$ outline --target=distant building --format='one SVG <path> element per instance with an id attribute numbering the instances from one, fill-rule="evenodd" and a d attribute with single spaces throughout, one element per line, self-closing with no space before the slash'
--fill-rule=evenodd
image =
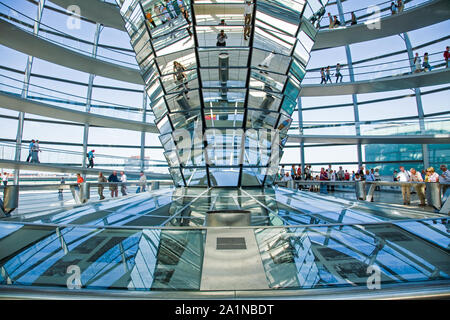
<path id="1" fill-rule="evenodd" d="M 413 167 L 420 171 L 424 169 L 423 163 L 422 144 L 373 144 L 365 146 L 365 161 L 406 161 L 403 163 L 368 164 L 367 167 L 372 168 L 380 168 L 380 175 L 390 175 L 402 165 L 409 169 Z M 369 135 L 417 135 L 421 134 L 417 126 L 400 124 L 400 123 L 374 129 L 365 133 Z M 429 154 L 428 154 L 430 166 L 438 169 L 440 164 L 450 164 L 450 144 L 436 144 L 434 145 L 428 145 Z M 430 122 L 426 124 L 427 130 L 426 134 L 434 135 L 435 134 L 448 134 L 448 129 L 444 128 L 443 122 Z M 418 160 L 418 162 L 409 162 L 412 160 Z"/>

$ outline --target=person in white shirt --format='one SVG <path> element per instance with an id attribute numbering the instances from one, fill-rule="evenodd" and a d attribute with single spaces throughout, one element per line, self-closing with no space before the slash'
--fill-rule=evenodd
<path id="1" fill-rule="evenodd" d="M 121 174 L 120 181 L 123 183 L 126 183 L 127 181 L 127 177 L 125 173 L 123 172 L 125 171 L 121 171 Z M 121 192 L 123 196 L 127 195 L 127 189 L 126 185 L 121 184 Z"/>
<path id="2" fill-rule="evenodd" d="M 419 198 L 420 202 L 419 206 L 425 206 L 425 184 L 415 184 L 414 187 L 416 191 Z M 411 182 L 423 182 L 423 179 L 419 171 L 418 173 L 414 168 L 411 168 L 410 171 Z"/>
<path id="3" fill-rule="evenodd" d="M 426 171 L 425 182 L 439 182 L 439 176 L 435 171 L 433 167 L 429 167 Z"/>
<path id="4" fill-rule="evenodd" d="M 284 164 L 281 168 L 280 173 L 280 180 L 282 180 L 284 178 L 285 174 Z"/>
<path id="5" fill-rule="evenodd" d="M 140 172 L 139 186 L 136 193 L 143 192 L 145 192 L 146 187 L 147 183 L 147 180 L 145 175 L 143 171 Z"/>
<path id="6" fill-rule="evenodd" d="M 244 6 L 244 19 L 245 17 L 244 26 L 244 40 L 248 40 L 248 39 L 250 36 L 250 30 L 251 30 L 250 26 L 252 18 L 253 10 L 253 4 L 248 0 Z"/>
<path id="7" fill-rule="evenodd" d="M 400 171 L 397 175 L 397 181 L 402 182 L 410 182 L 411 180 L 410 174 L 405 169 L 403 166 L 400 166 Z M 402 185 L 401 188 L 403 200 L 403 204 L 405 205 L 409 205 L 410 203 L 410 186 L 408 185 Z"/>
<path id="8" fill-rule="evenodd" d="M 331 170 L 329 175 L 330 177 L 330 181 L 336 181 L 337 179 L 337 175 L 335 170 Z M 335 185 L 330 185 L 330 191 L 335 191 Z"/>
<path id="9" fill-rule="evenodd" d="M 289 173 L 290 172 L 286 172 L 281 181 L 283 182 L 287 182 L 292 180 L 292 178 Z"/>
<path id="10" fill-rule="evenodd" d="M 345 174 L 343 169 L 341 165 L 339 168 L 339 171 L 337 173 L 337 177 L 339 181 L 344 181 L 345 179 Z"/>
<path id="11" fill-rule="evenodd" d="M 4 186 L 7 186 L 8 182 L 8 173 L 6 172 L 4 172 L 3 182 Z"/>

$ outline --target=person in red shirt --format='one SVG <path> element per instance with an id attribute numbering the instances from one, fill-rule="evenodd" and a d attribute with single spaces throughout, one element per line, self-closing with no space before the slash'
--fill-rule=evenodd
<path id="1" fill-rule="evenodd" d="M 302 175 L 301 166 L 299 166 L 297 170 L 297 176 L 299 180 L 301 179 Z"/>
<path id="2" fill-rule="evenodd" d="M 80 173 L 77 173 L 77 183 L 80 184 L 84 182 L 84 180 L 81 176 Z"/>
<path id="3" fill-rule="evenodd" d="M 319 180 L 321 181 L 325 181 L 329 180 L 328 173 L 324 170 L 326 169 L 322 168 L 321 169 Z M 328 194 L 327 187 L 325 184 L 320 184 L 320 193 Z"/>
<path id="4" fill-rule="evenodd" d="M 345 169 L 344 179 L 347 181 L 351 180 L 350 179 L 350 175 L 348 171 L 346 170 Z"/>
<path id="5" fill-rule="evenodd" d="M 444 57 L 446 65 L 446 68 L 448 68 L 448 61 L 450 56 L 450 52 L 449 51 L 450 47 L 448 45 L 446 48 L 446 51 L 444 51 Z"/>

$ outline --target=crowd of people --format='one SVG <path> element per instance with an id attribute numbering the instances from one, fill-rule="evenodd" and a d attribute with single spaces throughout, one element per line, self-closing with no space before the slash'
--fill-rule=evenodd
<path id="1" fill-rule="evenodd" d="M 393 181 L 404 182 L 430 182 L 439 183 L 442 187 L 443 203 L 447 198 L 448 196 L 447 192 L 450 186 L 450 172 L 445 164 L 440 165 L 441 174 L 436 173 L 434 168 L 430 167 L 425 170 L 419 172 L 413 168 L 407 170 L 402 166 L 398 167 L 400 171 L 394 171 L 393 176 Z M 419 206 L 425 206 L 425 194 L 426 186 L 423 184 L 416 184 L 414 188 L 419 198 L 420 202 Z M 402 185 L 401 187 L 403 202 L 405 205 L 409 205 L 410 201 L 411 187 L 408 185 Z"/>
<path id="2" fill-rule="evenodd" d="M 175 1 L 166 0 L 154 4 L 153 11 L 150 9 L 148 9 L 145 14 L 147 20 L 149 24 L 152 28 L 156 28 L 157 26 L 169 23 L 169 26 L 173 26 L 173 22 L 181 15 L 185 18 L 189 25 L 191 24 L 188 13 L 184 4 L 183 0 L 176 0 L 176 6 L 174 6 Z"/>
<path id="3" fill-rule="evenodd" d="M 145 14 L 148 24 L 151 29 L 168 23 L 171 28 L 174 24 L 174 22 L 181 14 L 189 25 L 186 29 L 190 37 L 192 37 L 191 24 L 189 17 L 189 13 L 185 5 L 182 0 L 176 0 L 176 6 L 174 6 L 175 1 L 165 0 L 165 1 L 155 4 L 152 10 L 151 8 L 147 10 Z M 249 40 L 251 32 L 251 27 L 254 8 L 254 5 L 251 0 L 246 0 L 243 10 L 244 20 L 244 27 L 243 32 L 244 40 Z M 223 29 L 217 35 L 217 39 L 216 46 L 226 46 L 226 41 L 228 37 Z M 221 19 L 219 26 L 225 26 L 227 25 L 224 19 Z M 175 38 L 174 32 L 170 32 L 170 38 Z"/>
<path id="4" fill-rule="evenodd" d="M 310 165 L 306 165 L 302 174 L 301 166 L 296 167 L 294 164 L 289 171 L 284 170 L 284 165 L 282 165 L 279 174 L 279 181 L 300 180 L 320 180 L 343 181 L 357 181 L 361 180 L 376 181 L 380 181 L 380 176 L 379 169 L 375 168 L 364 170 L 364 167 L 361 167 L 357 170 L 350 173 L 348 170 L 344 170 L 342 166 L 339 166 L 339 170 L 333 170 L 330 164 L 327 169 L 321 168 L 321 172 L 313 171 Z"/>
<path id="5" fill-rule="evenodd" d="M 100 200 L 106 199 L 103 194 L 105 186 L 103 183 L 109 183 L 109 189 L 111 193 L 111 198 L 118 197 L 119 183 L 122 196 L 127 195 L 128 190 L 126 184 L 127 180 L 127 176 L 124 171 L 120 171 L 120 178 L 117 174 L 117 171 L 115 170 L 106 178 L 101 171 L 99 172 L 98 179 L 98 193 Z M 145 192 L 147 184 L 147 178 L 142 170 L 140 173 L 140 178 L 138 183 L 138 187 L 135 193 Z M 78 187 L 85 182 L 84 178 L 82 177 L 80 173 L 77 173 L 77 181 Z M 66 184 L 63 177 L 60 184 Z"/>
<path id="6" fill-rule="evenodd" d="M 326 170 L 323 166 L 319 172 L 311 170 L 311 165 L 306 165 L 303 172 L 300 165 L 297 167 L 293 164 L 290 170 L 286 170 L 283 164 L 278 172 L 278 182 L 286 182 L 298 180 L 309 181 L 381 181 L 381 175 L 378 168 L 365 169 L 362 165 L 358 170 L 350 172 L 348 170 L 344 170 L 342 166 L 339 166 L 339 170 L 333 170 L 330 164 Z M 420 172 L 413 168 L 409 170 L 405 170 L 404 166 L 399 166 L 399 171 L 394 170 L 392 178 L 394 182 L 431 182 L 440 183 L 442 187 L 443 203 L 448 197 L 447 190 L 450 194 L 450 172 L 445 164 L 440 165 L 441 174 L 436 173 L 432 166 L 427 169 Z M 419 198 L 420 202 L 419 206 L 425 206 L 425 184 L 416 184 L 414 188 Z M 320 187 L 316 185 L 311 185 L 308 191 L 319 191 L 322 193 L 328 193 L 328 191 L 334 191 L 334 185 L 321 184 Z M 404 205 L 410 205 L 411 185 L 402 185 L 401 189 Z M 375 190 L 380 190 L 378 185 Z"/>

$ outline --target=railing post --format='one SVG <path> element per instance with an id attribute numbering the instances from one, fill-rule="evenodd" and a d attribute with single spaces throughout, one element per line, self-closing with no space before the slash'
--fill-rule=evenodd
<path id="1" fill-rule="evenodd" d="M 365 182 L 366 181 L 355 181 L 355 189 L 356 199 L 359 200 L 366 200 Z"/>
<path id="2" fill-rule="evenodd" d="M 89 123 L 84 123 L 83 142 L 82 165 L 83 170 L 87 167 L 86 163 L 89 133 Z M 89 74 L 88 89 L 86 99 L 86 103 L 85 112 L 90 113 L 92 96 L 94 78 L 95 74 L 91 73 Z M 98 45 L 100 34 L 102 30 L 102 25 L 97 23 L 96 26 L 96 30 L 94 38 L 94 43 L 91 56 L 96 59 L 97 53 Z M 86 173 L 81 174 L 85 180 L 86 178 Z"/>
<path id="3" fill-rule="evenodd" d="M 428 205 L 432 206 L 435 210 L 440 210 L 442 205 L 441 200 L 441 192 L 440 183 L 426 182 L 426 196 Z"/>
<path id="4" fill-rule="evenodd" d="M 420 130 L 420 134 L 426 134 L 426 128 L 424 119 L 425 117 L 422 104 L 420 88 L 414 88 L 415 95 L 418 115 Z M 412 46 L 409 37 L 407 33 L 403 33 L 403 38 L 407 50 L 409 61 L 410 59 L 411 72 L 415 72 L 414 58 Z M 428 168 L 430 165 L 430 156 L 428 146 L 427 144 L 422 144 L 423 163 L 424 169 Z"/>
<path id="5" fill-rule="evenodd" d="M 288 188 L 293 189 L 294 189 L 294 180 L 289 180 L 287 186 Z"/>
<path id="6" fill-rule="evenodd" d="M 151 185 L 151 190 L 158 190 L 160 188 L 160 184 L 159 181 L 153 181 Z"/>
<path id="7" fill-rule="evenodd" d="M 374 183 L 370 183 L 369 186 L 368 195 L 367 193 L 366 200 L 372 202 L 373 202 L 374 193 L 377 185 L 376 182 L 372 182 Z"/>
<path id="8" fill-rule="evenodd" d="M 81 204 L 79 193 L 78 186 L 76 185 L 70 185 L 70 189 L 76 204 Z"/>
<path id="9" fill-rule="evenodd" d="M 352 93 L 353 110 L 354 114 L 355 128 L 355 132 L 357 136 L 361 135 L 361 130 L 360 126 L 361 126 L 359 114 L 359 109 L 357 95 Z M 347 60 L 349 74 L 350 82 L 355 82 L 354 72 L 353 68 L 353 64 L 350 47 L 349 45 L 345 45 L 346 56 Z M 341 0 L 336 0 L 336 3 L 340 19 L 345 25 L 345 20 L 344 13 Z M 357 149 L 357 153 L 358 167 L 362 167 L 362 147 L 360 142 L 356 143 Z"/>
<path id="10" fill-rule="evenodd" d="M 447 189 L 443 196 L 446 198 L 445 202 L 443 203 L 440 211 L 439 212 L 439 213 L 444 214 L 450 214 L 450 187 L 447 187 Z"/>
<path id="11" fill-rule="evenodd" d="M 10 216 L 10 213 L 15 210 L 18 206 L 19 196 L 19 186 L 17 185 L 9 185 L 11 186 L 6 186 L 4 189 L 4 199 L 2 203 L 1 204 L 1 214 L 7 217 Z"/>
<path id="12" fill-rule="evenodd" d="M 20 111 L 18 118 L 18 123 L 16 139 L 16 143 L 15 156 L 14 161 L 21 161 L 22 142 L 25 117 L 25 113 Z M 24 76 L 24 83 L 21 95 L 22 98 L 26 99 L 28 95 L 29 86 L 34 56 L 28 56 Z M 38 6 L 37 14 L 36 19 L 34 23 L 33 33 L 36 37 L 38 35 L 44 8 L 45 6 L 45 0 L 40 0 Z M 14 184 L 17 185 L 19 184 L 20 169 L 14 169 Z"/>
<path id="13" fill-rule="evenodd" d="M 80 184 L 80 197 L 81 203 L 86 203 L 90 198 L 90 183 L 85 182 Z"/>

